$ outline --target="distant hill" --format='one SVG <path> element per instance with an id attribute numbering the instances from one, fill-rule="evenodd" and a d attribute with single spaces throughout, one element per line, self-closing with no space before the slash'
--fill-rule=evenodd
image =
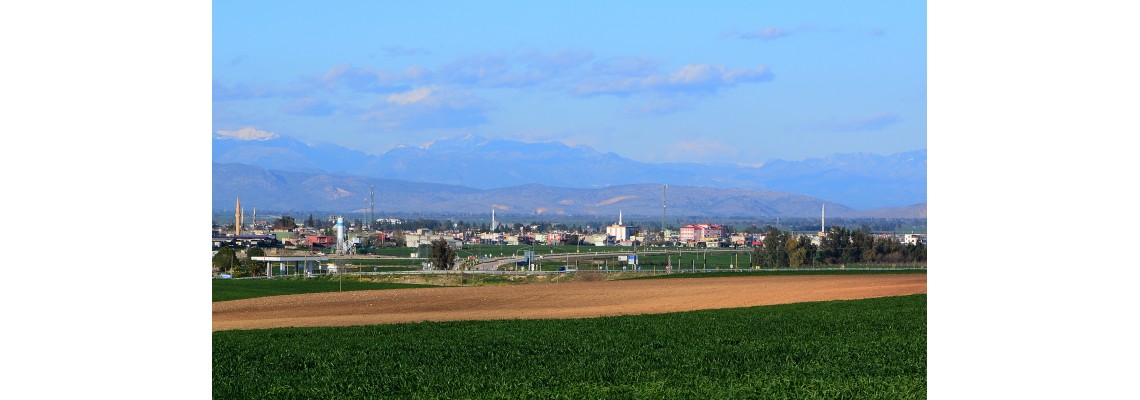
<path id="1" fill-rule="evenodd" d="M 660 216 L 662 188 L 659 184 L 616 185 L 602 188 L 563 188 L 536 184 L 490 189 L 479 189 L 462 186 L 322 173 L 270 170 L 256 166 L 232 163 L 213 163 L 213 206 L 214 210 L 233 209 L 235 200 L 239 196 L 245 206 L 277 210 L 325 210 L 335 212 L 359 212 L 366 209 L 370 185 L 375 187 L 376 212 L 471 213 L 489 213 L 493 207 L 502 215 L 617 215 L 619 210 L 626 215 Z M 827 216 L 858 217 L 864 213 L 842 204 L 803 195 L 761 190 L 731 189 L 670 185 L 667 190 L 667 214 L 677 216 L 814 217 L 819 215 L 821 205 L 826 204 Z M 885 210 L 881 217 L 892 217 Z"/>
<path id="2" fill-rule="evenodd" d="M 861 209 L 896 207 L 926 202 L 926 149 L 884 156 L 866 153 L 839 154 L 800 161 L 770 161 L 757 168 L 727 164 L 670 163 L 642 163 L 611 153 L 602 153 L 586 146 L 571 147 L 559 142 L 527 143 L 505 140 L 490 140 L 476 135 L 438 140 L 424 146 L 401 146 L 379 155 L 373 155 L 326 143 L 307 144 L 279 135 L 251 138 L 240 138 L 216 134 L 213 141 L 213 161 L 219 163 L 239 163 L 259 166 L 270 170 L 335 174 L 465 186 L 470 188 L 491 189 L 532 183 L 565 188 L 593 188 L 637 184 L 659 184 L 728 189 L 744 189 L 804 194 Z"/>
<path id="3" fill-rule="evenodd" d="M 927 204 L 923 203 L 902 207 L 895 207 L 869 210 L 857 212 L 855 217 L 876 218 L 919 218 L 923 219 L 927 218 Z"/>

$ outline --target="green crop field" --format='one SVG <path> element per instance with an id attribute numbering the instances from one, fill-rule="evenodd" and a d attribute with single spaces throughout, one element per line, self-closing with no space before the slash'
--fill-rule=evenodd
<path id="1" fill-rule="evenodd" d="M 402 259 L 390 258 L 358 258 L 356 259 L 341 259 L 333 260 L 333 263 L 341 265 L 360 266 L 414 266 L 419 267 L 423 263 L 429 261 L 428 259 L 416 259 L 406 258 Z"/>
<path id="2" fill-rule="evenodd" d="M 305 278 L 295 278 L 288 277 L 271 279 L 212 279 L 212 298 L 213 302 L 280 295 L 344 291 L 361 290 L 375 290 L 426 287 L 434 287 L 429 285 L 394 283 L 384 283 L 361 281 L 351 277 L 341 280 L 329 277 Z"/>
<path id="3" fill-rule="evenodd" d="M 801 399 L 872 398 L 926 398 L 926 294 L 861 300 L 822 302 L 664 314 L 561 320 L 518 320 L 421 323 L 331 328 L 293 328 L 213 332 L 213 397 L 230 399 L 391 398 L 789 398 Z"/>

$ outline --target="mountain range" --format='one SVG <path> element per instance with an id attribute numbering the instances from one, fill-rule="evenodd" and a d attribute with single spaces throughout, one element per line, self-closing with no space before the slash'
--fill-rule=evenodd
<path id="1" fill-rule="evenodd" d="M 342 198 L 361 195 L 353 183 L 375 180 L 392 193 L 483 193 L 493 198 L 497 190 L 520 194 L 520 188 L 545 188 L 531 194 L 589 189 L 603 198 L 619 189 L 647 185 L 660 195 L 661 184 L 669 184 L 669 192 L 710 189 L 709 195 L 725 198 L 718 212 L 754 213 L 743 208 L 732 210 L 732 197 L 746 192 L 749 199 L 769 199 L 777 193 L 798 195 L 818 206 L 822 201 L 849 208 L 851 212 L 893 208 L 902 213 L 917 213 L 905 208 L 926 202 L 926 149 L 883 156 L 869 153 L 847 153 L 799 161 L 771 160 L 758 167 L 727 164 L 668 163 L 643 163 L 611 153 L 601 153 L 587 146 L 569 146 L 559 142 L 528 143 L 506 140 L 494 140 L 474 135 L 440 139 L 422 146 L 399 146 L 377 156 L 329 143 L 307 144 L 287 136 L 275 135 L 240 138 L 219 133 L 213 136 L 214 186 L 215 208 L 232 204 L 233 195 L 219 196 L 221 191 L 238 190 L 240 181 L 271 179 L 275 182 L 341 182 Z M 279 198 L 278 202 L 305 208 L 304 204 L 332 206 L 338 194 L 323 193 L 323 186 L 281 190 L 280 196 L 295 196 L 305 192 L 317 197 L 307 201 Z M 515 209 L 547 209 L 581 213 L 589 208 L 556 207 L 558 201 L 577 201 L 577 207 L 590 203 L 587 199 L 558 199 L 551 205 L 536 199 L 520 199 L 508 207 Z M 235 164 L 261 168 L 257 170 L 244 169 Z M 777 207 L 780 212 L 801 212 Z M 305 179 L 294 173 L 309 173 Z M 747 201 L 736 206 L 748 207 Z M 364 204 L 358 197 L 355 204 Z"/>
<path id="2" fill-rule="evenodd" d="M 446 213 L 489 214 L 493 208 L 501 215 L 613 216 L 618 214 L 652 216 L 662 213 L 662 194 L 666 196 L 667 213 L 672 216 L 817 217 L 822 207 L 826 207 L 827 216 L 844 217 L 925 218 L 925 204 L 902 208 L 859 211 L 844 205 L 808 196 L 779 192 L 670 185 L 666 188 L 656 184 L 615 185 L 602 188 L 563 188 L 534 184 L 492 189 L 480 189 L 461 186 L 321 173 L 269 170 L 251 165 L 231 163 L 213 163 L 213 199 L 215 210 L 233 209 L 237 197 L 247 207 L 278 210 L 323 210 L 349 212 L 366 212 L 369 191 L 374 189 L 377 215 L 392 213 Z"/>

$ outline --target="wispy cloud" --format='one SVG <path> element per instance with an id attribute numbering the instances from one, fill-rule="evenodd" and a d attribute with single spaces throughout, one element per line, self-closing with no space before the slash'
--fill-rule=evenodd
<path id="1" fill-rule="evenodd" d="M 498 54 L 480 54 L 465 56 L 452 61 L 440 67 L 439 72 L 440 77 L 449 83 L 473 85 L 479 83 L 494 85 L 494 82 L 507 73 L 511 68 L 506 56 Z"/>
<path id="2" fill-rule="evenodd" d="M 767 27 L 754 32 L 744 32 L 738 35 L 742 39 L 751 39 L 772 40 L 788 36 L 789 36 L 793 33 L 780 27 Z"/>
<path id="3" fill-rule="evenodd" d="M 889 112 L 881 112 L 871 115 L 858 117 L 847 119 L 829 119 L 816 124 L 815 128 L 821 130 L 837 132 L 856 132 L 877 131 L 902 121 L 901 117 Z"/>
<path id="4" fill-rule="evenodd" d="M 884 29 L 878 28 L 873 28 L 875 29 L 870 29 L 868 32 L 869 35 L 874 36 L 883 36 L 887 33 Z"/>
<path id="5" fill-rule="evenodd" d="M 331 115 L 336 111 L 336 107 L 325 101 L 315 98 L 309 97 L 307 98 L 297 99 L 283 105 L 278 109 L 287 114 L 305 116 L 326 116 Z"/>
<path id="6" fill-rule="evenodd" d="M 224 101 L 243 100 L 272 97 L 281 96 L 287 92 L 277 87 L 269 86 L 260 86 L 241 84 L 228 84 L 217 80 L 213 80 L 212 85 L 212 97 L 214 101 Z"/>
<path id="7" fill-rule="evenodd" d="M 368 92 L 388 92 L 406 89 L 410 84 L 423 76 L 422 69 L 414 66 L 409 68 L 402 73 L 364 67 L 357 67 L 347 64 L 332 68 L 316 80 L 327 89 L 345 88 L 353 91 Z"/>
<path id="8" fill-rule="evenodd" d="M 664 63 L 660 60 L 650 57 L 621 57 L 597 61 L 592 66 L 591 72 L 595 75 L 639 76 L 651 74 L 657 72 Z"/>
<path id="9" fill-rule="evenodd" d="M 571 76 L 568 72 L 581 66 L 593 59 L 593 54 L 587 51 L 577 50 L 562 50 L 550 54 L 534 51 L 530 51 L 517 55 L 512 55 L 493 53 L 471 55 L 460 58 L 441 66 L 438 71 L 439 79 L 435 83 L 450 85 L 463 85 L 487 87 L 529 87 L 539 85 L 549 85 L 553 82 Z"/>
<path id="10" fill-rule="evenodd" d="M 429 55 L 430 51 L 420 48 L 409 48 L 397 45 L 395 46 L 389 46 L 382 48 L 388 57 L 416 56 L 423 55 Z"/>
<path id="11" fill-rule="evenodd" d="M 693 104 L 688 99 L 675 97 L 659 97 L 652 100 L 627 109 L 625 115 L 636 116 L 657 116 L 670 114 L 681 111 L 691 109 Z"/>
<path id="12" fill-rule="evenodd" d="M 387 102 L 402 105 L 410 105 L 427 99 L 432 93 L 433 89 L 429 87 L 422 87 L 406 92 L 389 95 L 386 100 Z"/>
<path id="13" fill-rule="evenodd" d="M 517 58 L 526 64 L 529 68 L 542 71 L 551 72 L 560 72 L 576 68 L 585 64 L 594 58 L 593 53 L 585 50 L 574 49 L 558 50 L 551 54 L 547 54 L 537 51 L 530 51 Z"/>
<path id="14" fill-rule="evenodd" d="M 266 86 L 227 85 L 214 81 L 214 99 L 218 101 L 251 99 L 287 95 L 291 97 L 319 97 L 318 92 L 344 91 L 389 95 L 404 93 L 416 87 L 435 86 L 472 89 L 481 88 L 528 88 L 533 87 L 579 95 L 626 95 L 643 92 L 668 93 L 710 93 L 740 84 L 772 81 L 773 75 L 767 66 L 731 69 L 718 64 L 689 64 L 667 72 L 660 71 L 662 61 L 648 57 L 624 57 L 596 60 L 594 54 L 586 50 L 566 49 L 553 52 L 528 51 L 514 54 L 494 53 L 473 54 L 455 59 L 434 69 L 413 65 L 400 71 L 343 64 L 329 69 L 319 76 L 302 79 L 303 85 L 287 90 Z M 306 103 L 300 101 L 287 107 L 291 112 L 302 112 Z"/>
<path id="15" fill-rule="evenodd" d="M 667 156 L 669 161 L 673 162 L 702 161 L 712 159 L 722 159 L 726 157 L 734 157 L 740 153 L 736 146 L 731 146 L 714 138 L 703 136 L 696 136 L 689 140 L 682 140 L 675 143 L 670 147 Z"/>
<path id="16" fill-rule="evenodd" d="M 626 95 L 637 92 L 651 91 L 666 92 L 713 92 L 722 88 L 734 86 L 738 84 L 771 81 L 774 77 L 768 66 L 753 68 L 729 69 L 722 65 L 700 64 L 689 64 L 669 73 L 630 77 L 599 77 L 585 81 L 577 87 L 575 93 L 582 95 L 596 95 L 603 94 Z"/>
<path id="17" fill-rule="evenodd" d="M 807 32 L 816 30 L 816 26 L 809 24 L 803 24 L 793 28 L 789 28 L 774 26 L 765 27 L 754 31 L 746 31 L 742 32 L 736 29 L 732 30 L 722 36 L 735 37 L 746 40 L 755 40 L 770 41 L 791 36 L 796 33 Z"/>
<path id="18" fill-rule="evenodd" d="M 493 109 L 487 102 L 468 93 L 434 87 L 423 87 L 387 96 L 361 114 L 361 120 L 381 130 L 408 130 L 445 129 L 469 127 L 483 124 L 487 122 L 484 112 Z"/>

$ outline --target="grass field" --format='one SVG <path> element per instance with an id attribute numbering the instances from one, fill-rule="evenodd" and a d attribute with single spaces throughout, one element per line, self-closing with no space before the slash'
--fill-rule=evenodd
<path id="1" fill-rule="evenodd" d="M 861 300 L 809 303 L 664 314 L 565 320 L 520 320 L 423 323 L 332 328 L 292 328 L 213 332 L 213 397 L 230 399 L 389 398 L 816 398 L 886 398 L 899 399 L 926 398 L 926 294 Z"/>
<path id="2" fill-rule="evenodd" d="M 406 265 L 419 266 L 428 259 L 404 259 L 382 258 L 373 258 L 369 259 L 365 258 L 357 258 L 355 259 L 342 259 L 334 260 L 334 263 L 341 264 L 345 264 L 361 266 L 390 265 Z"/>
<path id="3" fill-rule="evenodd" d="M 306 279 L 296 278 L 254 279 L 212 279 L 212 302 L 280 295 L 344 291 L 361 290 L 373 290 L 427 287 L 434 285 L 407 284 L 401 283 L 385 283 L 362 281 L 349 277 L 340 281 L 335 277 L 319 277 Z"/>

